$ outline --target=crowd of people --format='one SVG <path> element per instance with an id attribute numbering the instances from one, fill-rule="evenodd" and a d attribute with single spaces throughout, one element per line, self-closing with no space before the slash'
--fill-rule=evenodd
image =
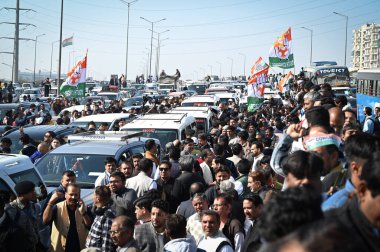
<path id="1" fill-rule="evenodd" d="M 206 132 L 202 128 L 186 130 L 186 140 L 169 142 L 160 157 L 158 147 L 154 140 L 146 140 L 144 154 L 138 153 L 120 163 L 110 156 L 104 162 L 105 172 L 96 180 L 92 203 L 87 206 L 81 197 L 81 188 L 76 183 L 76 174 L 69 169 L 62 174 L 61 185 L 44 199 L 37 201 L 32 181 L 24 181 L 16 184 L 17 198 L 11 202 L 5 197 L 0 197 L 0 250 L 9 251 L 129 251 L 208 251 L 212 252 L 249 251 L 380 251 L 380 141 L 378 128 L 380 108 L 364 108 L 365 121 L 358 122 L 354 111 L 344 96 L 335 97 L 329 84 L 314 85 L 308 80 L 297 76 L 282 101 L 271 99 L 254 112 L 250 112 L 233 104 L 220 104 L 212 122 L 212 128 Z"/>

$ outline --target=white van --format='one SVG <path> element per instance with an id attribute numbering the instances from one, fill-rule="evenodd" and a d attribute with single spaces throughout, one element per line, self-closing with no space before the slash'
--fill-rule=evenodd
<path id="1" fill-rule="evenodd" d="M 5 191 L 9 193 L 11 197 L 10 199 L 13 200 L 17 195 L 14 189 L 15 185 L 19 182 L 27 180 L 31 181 L 35 184 L 36 188 L 37 197 L 39 198 L 42 196 L 41 191 L 46 189 L 45 185 L 40 174 L 35 167 L 28 156 L 16 154 L 0 154 L 0 191 Z"/>
<path id="2" fill-rule="evenodd" d="M 220 98 L 214 95 L 194 95 L 196 96 L 192 96 L 184 100 L 181 104 L 182 107 L 201 107 L 218 106 L 220 102 Z"/>
<path id="3" fill-rule="evenodd" d="M 203 126 L 204 130 L 205 133 L 209 131 L 212 127 L 212 118 L 213 114 L 209 108 L 207 107 L 177 107 L 175 108 L 174 108 L 167 113 L 169 113 L 173 114 L 174 113 L 186 113 L 193 116 L 195 118 L 197 127 L 198 126 Z"/>
<path id="4" fill-rule="evenodd" d="M 189 115 L 186 113 L 172 113 L 168 114 L 147 114 L 132 121 L 121 128 L 122 131 L 126 131 L 131 134 L 142 132 L 144 137 L 155 138 L 159 140 L 163 147 L 166 143 L 171 142 L 177 139 L 181 140 L 181 141 L 185 139 L 185 130 L 187 129 L 194 128 L 196 122 L 194 117 Z"/>

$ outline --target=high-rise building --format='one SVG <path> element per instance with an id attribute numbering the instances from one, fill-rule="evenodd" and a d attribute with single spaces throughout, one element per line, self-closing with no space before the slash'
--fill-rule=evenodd
<path id="1" fill-rule="evenodd" d="M 352 61 L 352 65 L 354 68 L 361 69 L 380 68 L 380 24 L 365 24 L 358 29 L 353 31 L 353 42 Z"/>

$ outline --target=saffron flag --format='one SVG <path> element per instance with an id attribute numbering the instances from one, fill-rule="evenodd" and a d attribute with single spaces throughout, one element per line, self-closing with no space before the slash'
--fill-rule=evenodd
<path id="1" fill-rule="evenodd" d="M 248 112 L 252 112 L 259 108 L 261 104 L 262 104 L 264 100 L 264 96 L 265 84 L 266 84 L 269 67 L 264 61 L 261 56 L 259 58 L 252 67 L 251 70 L 251 76 L 248 81 Z"/>
<path id="2" fill-rule="evenodd" d="M 75 65 L 67 75 L 68 76 L 66 80 L 62 85 L 60 89 L 60 92 L 63 96 L 73 98 L 80 97 L 84 97 L 85 95 L 86 78 L 87 58 L 87 53 L 86 51 L 86 56 Z"/>
<path id="3" fill-rule="evenodd" d="M 72 36 L 68 38 L 67 38 L 62 41 L 62 47 L 65 47 L 73 44 L 73 36 Z"/>
<path id="4" fill-rule="evenodd" d="M 279 81 L 278 86 L 277 86 L 280 92 L 283 93 L 289 90 L 289 80 L 293 78 L 293 75 L 291 71 L 289 71 L 289 73 Z"/>
<path id="5" fill-rule="evenodd" d="M 292 49 L 292 43 L 291 28 L 289 27 L 287 31 L 280 36 L 274 43 L 274 45 L 270 48 L 269 55 L 269 63 L 271 67 L 277 67 L 285 69 L 293 68 L 294 66 L 294 57 Z"/>
<path id="6" fill-rule="evenodd" d="M 251 69 L 251 76 L 248 81 L 248 96 L 262 98 L 264 95 L 265 84 L 267 80 L 267 76 L 269 68 L 269 67 L 264 61 L 261 56 L 255 63 Z"/>

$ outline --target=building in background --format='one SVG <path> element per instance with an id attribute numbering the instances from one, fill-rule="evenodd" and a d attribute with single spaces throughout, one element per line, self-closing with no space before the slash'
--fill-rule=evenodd
<path id="1" fill-rule="evenodd" d="M 353 31 L 353 40 L 352 63 L 352 67 L 358 69 L 363 69 L 380 68 L 380 24 L 365 24 L 358 29 Z"/>

